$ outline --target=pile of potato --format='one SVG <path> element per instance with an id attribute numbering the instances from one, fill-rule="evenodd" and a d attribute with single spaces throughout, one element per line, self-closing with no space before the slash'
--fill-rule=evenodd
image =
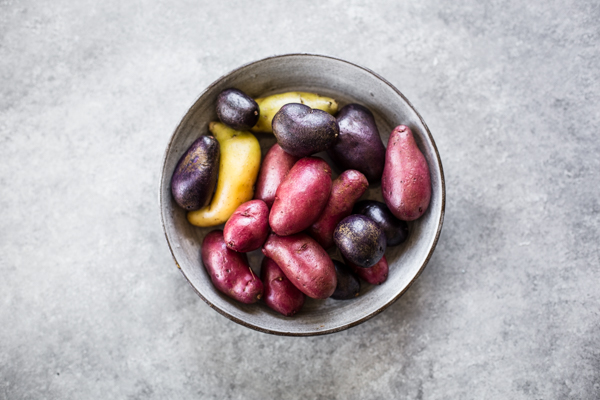
<path id="1" fill-rule="evenodd" d="M 225 224 L 223 230 L 215 229 L 205 236 L 201 248 L 202 261 L 216 288 L 230 297 L 247 304 L 263 299 L 267 306 L 286 316 L 292 316 L 302 308 L 306 296 L 317 299 L 349 299 L 360 295 L 360 279 L 372 284 L 381 284 L 387 279 L 388 265 L 385 256 L 386 247 L 403 243 L 409 235 L 407 222 L 420 217 L 427 209 L 431 195 L 429 168 L 408 127 L 400 124 L 392 131 L 386 148 L 382 142 L 372 113 L 360 104 L 348 104 L 338 111 L 338 104 L 334 99 L 311 93 L 291 92 L 255 99 L 236 89 L 227 89 L 218 96 L 216 107 L 220 122 L 210 122 L 210 134 L 198 138 L 181 157 L 172 175 L 171 190 L 175 203 L 188 211 L 187 218 L 192 225 L 210 227 Z M 277 140 L 262 161 L 259 142 L 251 132 L 273 132 Z M 371 200 L 358 201 L 370 184 L 380 180 L 384 203 Z M 264 256 L 259 278 L 250 267 L 245 253 L 262 248 Z M 332 170 L 326 161 L 312 155 L 325 150 L 342 173 L 332 181 Z M 331 259 L 326 251 L 335 245 L 346 263 Z"/>

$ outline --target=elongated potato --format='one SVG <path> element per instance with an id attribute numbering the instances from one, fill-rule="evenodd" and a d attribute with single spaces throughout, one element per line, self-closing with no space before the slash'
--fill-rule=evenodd
<path id="1" fill-rule="evenodd" d="M 337 283 L 336 273 L 332 260 L 324 249 L 313 239 L 304 232 L 289 236 L 279 236 L 271 233 L 263 247 L 262 253 L 276 262 L 286 276 L 298 289 L 311 298 L 322 299 L 330 297 L 336 289 Z"/>
<path id="2" fill-rule="evenodd" d="M 254 198 L 259 199 L 264 201 L 270 209 L 274 202 L 277 189 L 289 171 L 300 158 L 291 155 L 286 152 L 276 143 L 269 150 L 262 162 L 255 189 Z"/>
<path id="3" fill-rule="evenodd" d="M 255 99 L 260 111 L 258 123 L 252 128 L 252 132 L 272 132 L 272 121 L 275 115 L 283 105 L 291 103 L 299 103 L 304 104 L 314 109 L 319 109 L 327 112 L 333 115 L 337 112 L 338 104 L 336 100 L 332 98 L 321 96 L 317 94 L 305 92 L 288 92 L 284 93 L 272 95 Z"/>
<path id="4" fill-rule="evenodd" d="M 264 257 L 261 267 L 261 279 L 263 283 L 264 291 L 263 299 L 267 306 L 285 316 L 293 316 L 301 309 L 305 301 L 305 295 L 297 288 L 293 285 L 274 261 L 268 257 Z"/>
<path id="5" fill-rule="evenodd" d="M 314 157 L 306 157 L 301 159 L 294 165 L 278 188 L 276 194 L 275 200 L 269 216 L 269 223 L 273 231 L 280 236 L 291 235 L 302 231 L 312 225 L 322 212 L 330 195 L 332 183 L 331 178 L 331 168 L 324 160 Z"/>
<path id="6" fill-rule="evenodd" d="M 268 220 L 269 210 L 266 204 L 261 200 L 251 200 L 240 205 L 226 223 L 224 227 L 224 237 L 227 247 L 238 252 L 248 252 L 260 248 L 265 241 L 269 232 Z"/>
<path id="7" fill-rule="evenodd" d="M 259 143 L 255 136 L 248 132 L 236 131 L 219 122 L 210 122 L 209 129 L 220 144 L 220 156 L 219 173 L 216 191 L 209 205 L 199 210 L 188 212 L 187 217 L 191 224 L 202 227 L 207 227 L 219 225 L 227 221 L 239 205 L 253 198 L 254 187 L 260 166 L 261 152 Z"/>
<path id="8" fill-rule="evenodd" d="M 324 210 L 316 221 L 310 227 L 308 232 L 324 249 L 334 246 L 333 233 L 338 223 L 343 219 L 351 214 L 355 202 L 361 197 L 368 187 L 369 184 L 366 178 L 361 172 L 354 170 L 346 170 L 333 181 L 330 197 Z"/>
<path id="9" fill-rule="evenodd" d="M 263 291 L 263 286 L 262 282 L 253 272 L 249 266 L 246 254 L 233 251 L 226 246 L 222 230 L 214 230 L 205 236 L 201 248 L 201 255 L 203 264 L 209 275 L 214 286 L 221 292 L 234 299 L 243 303 L 250 304 L 256 302 L 262 297 Z"/>
<path id="10" fill-rule="evenodd" d="M 389 138 L 381 185 L 383 198 L 387 206 L 397 219 L 408 221 L 412 221 L 423 215 L 428 208 L 431 196 L 431 184 L 429 167 L 423 154 L 419 149 L 410 128 L 404 125 L 400 125 L 393 130 Z"/>

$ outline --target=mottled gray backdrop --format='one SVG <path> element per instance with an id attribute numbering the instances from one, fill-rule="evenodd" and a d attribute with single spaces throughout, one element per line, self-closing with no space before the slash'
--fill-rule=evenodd
<path id="1" fill-rule="evenodd" d="M 269 2 L 223 1 L 0 1 L 0 399 L 600 399 L 600 138 L 600 4 L 596 1 L 352 1 Z M 158 182 L 163 152 L 180 118 L 207 85 L 237 66 L 277 53 L 310 52 L 342 58 L 376 71 L 401 90 L 420 112 L 436 139 L 446 173 L 447 205 L 443 231 L 430 264 L 409 291 L 385 312 L 363 324 L 341 333 L 311 338 L 276 337 L 241 327 L 212 310 L 198 297 L 175 266 L 161 230 L 158 202 Z"/>

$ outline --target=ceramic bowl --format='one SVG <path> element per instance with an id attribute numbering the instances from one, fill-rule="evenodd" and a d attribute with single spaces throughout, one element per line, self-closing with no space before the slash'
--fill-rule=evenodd
<path id="1" fill-rule="evenodd" d="M 233 321 L 255 330 L 279 335 L 308 336 L 338 332 L 366 321 L 386 309 L 406 291 L 424 269 L 434 250 L 442 227 L 445 203 L 444 179 L 441 161 L 433 138 L 422 118 L 401 92 L 383 78 L 368 69 L 340 59 L 315 54 L 290 54 L 270 57 L 245 65 L 223 76 L 206 88 L 187 112 L 170 139 L 164 155 L 159 195 L 161 216 L 165 234 L 175 262 L 198 295 L 212 308 Z M 271 310 L 262 302 L 250 305 L 241 304 L 218 292 L 213 286 L 200 258 L 200 247 L 204 236 L 214 228 L 197 228 L 187 222 L 185 211 L 176 205 L 170 194 L 170 180 L 177 161 L 195 139 L 208 133 L 208 123 L 217 120 L 215 101 L 220 91 L 231 87 L 240 89 L 252 97 L 257 97 L 289 91 L 308 91 L 335 98 L 342 106 L 349 103 L 359 103 L 372 110 L 384 145 L 395 125 L 406 124 L 412 129 L 419 147 L 426 157 L 431 172 L 432 196 L 429 208 L 421 218 L 409 224 L 410 234 L 409 240 L 399 246 L 388 248 L 386 254 L 390 269 L 388 280 L 378 287 L 363 283 L 361 295 L 354 299 L 342 301 L 330 299 L 324 300 L 307 299 L 303 309 L 293 317 L 285 317 Z M 275 140 L 273 134 L 257 134 L 264 155 Z M 262 253 L 258 250 L 248 254 L 251 267 L 259 274 Z M 380 184 L 371 186 L 362 199 L 372 199 L 382 201 Z M 331 162 L 324 152 L 317 155 Z M 340 259 L 334 249 L 332 257 Z"/>

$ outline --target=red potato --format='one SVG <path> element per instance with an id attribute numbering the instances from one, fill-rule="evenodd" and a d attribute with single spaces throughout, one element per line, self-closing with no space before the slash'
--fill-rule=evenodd
<path id="1" fill-rule="evenodd" d="M 362 279 L 367 282 L 371 284 L 377 285 L 381 284 L 387 280 L 389 269 L 388 263 L 385 254 L 376 264 L 371 267 L 367 268 L 362 268 L 352 263 L 344 258 L 345 263 L 349 266 L 351 270 L 355 273 Z"/>
<path id="2" fill-rule="evenodd" d="M 260 248 L 265 241 L 269 232 L 268 219 L 269 213 L 269 209 L 264 201 L 260 200 L 251 200 L 240 205 L 228 220 L 224 227 L 224 239 L 227 247 L 238 252 L 248 252 Z"/>
<path id="3" fill-rule="evenodd" d="M 277 189 L 289 171 L 300 158 L 291 155 L 282 150 L 278 144 L 274 144 L 266 154 L 261 166 L 255 189 L 254 198 L 263 200 L 270 209 L 273 204 Z"/>
<path id="4" fill-rule="evenodd" d="M 301 309 L 305 301 L 305 295 L 291 283 L 276 263 L 272 259 L 265 257 L 262 262 L 261 271 L 261 279 L 263 283 L 264 290 L 264 294 L 263 298 L 267 306 L 285 316 L 293 316 Z"/>
<path id="5" fill-rule="evenodd" d="M 393 130 L 389 138 L 381 186 L 384 201 L 392 213 L 400 220 L 409 221 L 417 219 L 427 210 L 431 196 L 431 184 L 429 167 L 423 153 L 419 150 L 409 126 L 400 125 Z"/>
<path id="6" fill-rule="evenodd" d="M 322 299 L 330 297 L 336 289 L 337 279 L 333 262 L 327 253 L 315 240 L 305 233 L 299 233 L 291 236 L 278 236 L 271 233 L 265 243 L 262 251 L 265 256 L 273 259 L 294 286 L 311 298 Z"/>
<path id="7" fill-rule="evenodd" d="M 201 249 L 201 256 L 203 264 L 216 288 L 223 293 L 232 298 L 243 303 L 250 304 L 259 300 L 263 294 L 263 285 L 260 279 L 254 274 L 249 265 L 246 254 L 233 251 L 227 247 L 221 230 L 214 230 L 205 236 Z"/>
<path id="8" fill-rule="evenodd" d="M 306 157 L 299 160 L 291 169 L 277 190 L 275 199 L 269 217 L 269 223 L 272 229 L 277 235 L 284 236 L 291 235 L 305 230 L 315 222 L 325 207 L 329 198 L 332 184 L 330 167 L 324 160 L 314 157 Z"/>
<path id="9" fill-rule="evenodd" d="M 324 210 L 316 221 L 310 227 L 308 232 L 323 248 L 327 249 L 334 246 L 333 233 L 338 223 L 343 219 L 351 214 L 354 204 L 363 194 L 369 186 L 367 179 L 361 172 L 354 170 L 345 170 L 338 178 L 333 181 L 330 197 Z"/>

